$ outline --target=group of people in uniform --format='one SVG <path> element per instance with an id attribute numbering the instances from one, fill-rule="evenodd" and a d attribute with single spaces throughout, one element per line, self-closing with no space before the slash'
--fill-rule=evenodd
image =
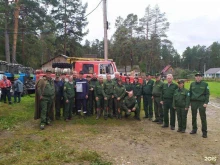
<path id="1" fill-rule="evenodd" d="M 47 70 L 45 76 L 36 83 L 35 119 L 41 118 L 40 129 L 44 129 L 46 125 L 51 125 L 54 116 L 58 121 L 61 117 L 61 107 L 63 107 L 63 117 L 65 121 L 72 120 L 73 115 L 79 115 L 90 116 L 96 114 L 96 120 L 103 116 L 105 120 L 115 117 L 118 119 L 122 119 L 123 113 L 125 118 L 128 118 L 133 111 L 135 120 L 140 120 L 141 100 L 143 97 L 143 107 L 145 114 L 144 118 L 162 125 L 162 129 L 170 126 L 171 130 L 175 130 L 176 116 L 177 113 L 178 128 L 177 132 L 185 133 L 187 121 L 188 110 L 191 104 L 192 116 L 192 122 L 193 128 L 190 134 L 194 134 L 197 133 L 197 111 L 199 111 L 202 123 L 202 137 L 207 138 L 207 133 L 206 108 L 209 101 L 209 88 L 207 83 L 202 80 L 202 74 L 200 73 L 195 74 L 195 82 L 190 83 L 190 89 L 188 90 L 184 88 L 184 80 L 179 80 L 175 85 L 172 74 L 168 74 L 166 77 L 167 83 L 161 81 L 161 74 L 152 75 L 148 73 L 143 78 L 143 82 L 139 83 L 139 78 L 135 77 L 133 82 L 130 81 L 130 77 L 126 77 L 124 83 L 123 83 L 119 73 L 115 72 L 115 77 L 112 79 L 110 74 L 106 74 L 106 80 L 104 81 L 102 76 L 97 77 L 95 73 L 92 76 L 88 75 L 83 79 L 83 71 L 80 71 L 79 74 L 75 71 L 68 77 L 68 81 L 65 80 L 66 75 L 56 76 L 55 81 L 50 77 L 51 71 Z M 155 76 L 155 83 L 152 79 L 152 76 Z M 53 113 L 55 107 L 55 116 Z"/>

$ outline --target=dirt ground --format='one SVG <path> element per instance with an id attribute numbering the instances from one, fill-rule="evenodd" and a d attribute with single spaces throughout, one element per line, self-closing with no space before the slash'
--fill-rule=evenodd
<path id="1" fill-rule="evenodd" d="M 126 119 L 122 119 L 122 121 L 116 121 L 116 119 L 108 119 L 113 121 L 107 123 L 106 125 L 104 120 L 98 124 L 91 124 L 78 123 L 78 121 L 85 119 L 78 119 L 70 123 L 64 123 L 55 122 L 52 127 L 47 127 L 44 131 L 44 135 L 41 134 L 39 130 L 39 121 L 30 120 L 17 127 L 14 131 L 6 131 L 1 133 L 0 140 L 0 146 L 3 145 L 3 141 L 7 141 L 8 137 L 30 138 L 35 141 L 39 142 L 47 136 L 57 139 L 57 143 L 79 150 L 90 150 L 95 151 L 102 156 L 102 158 L 116 165 L 123 165 L 127 164 L 134 165 L 197 165 L 220 164 L 220 99 L 211 99 L 210 103 L 207 109 L 208 135 L 207 139 L 202 138 L 201 123 L 199 115 L 197 120 L 198 126 L 198 132 L 194 135 L 190 135 L 191 128 L 191 113 L 189 110 L 188 117 L 187 128 L 186 133 L 180 133 L 176 132 L 177 126 L 175 131 L 173 131 L 168 128 L 161 128 L 161 126 L 146 119 L 142 119 L 141 121 L 136 121 L 132 118 Z M 206 157 L 216 157 L 217 161 L 205 161 Z M 88 164 L 87 162 L 71 162 L 69 163 L 62 163 L 65 164 Z M 62 134 L 62 139 L 57 135 Z M 19 133 L 21 129 L 26 131 Z"/>

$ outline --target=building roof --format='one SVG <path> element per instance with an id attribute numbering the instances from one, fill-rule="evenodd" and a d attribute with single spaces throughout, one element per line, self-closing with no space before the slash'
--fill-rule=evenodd
<path id="1" fill-rule="evenodd" d="M 56 58 L 61 56 L 67 59 L 69 57 L 65 55 L 60 54 L 62 55 L 58 55 L 52 58 L 46 62 L 42 64 L 42 66 L 47 63 L 55 59 Z"/>
<path id="2" fill-rule="evenodd" d="M 171 66 L 172 65 L 168 65 L 160 72 L 162 73 L 166 72 Z"/>
<path id="3" fill-rule="evenodd" d="M 220 68 L 212 68 L 208 69 L 205 73 L 206 74 L 214 74 L 220 71 Z"/>

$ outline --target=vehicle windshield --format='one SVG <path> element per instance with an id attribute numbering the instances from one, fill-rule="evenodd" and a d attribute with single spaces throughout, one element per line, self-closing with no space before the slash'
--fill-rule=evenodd
<path id="1" fill-rule="evenodd" d="M 100 64 L 100 74 L 104 74 L 109 73 L 110 74 L 114 74 L 112 65 L 110 64 Z"/>

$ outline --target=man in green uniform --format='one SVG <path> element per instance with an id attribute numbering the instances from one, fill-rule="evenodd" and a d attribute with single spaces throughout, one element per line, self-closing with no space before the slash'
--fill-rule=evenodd
<path id="1" fill-rule="evenodd" d="M 91 84 L 91 76 L 89 75 L 87 75 L 86 78 L 88 82 L 88 86 L 89 90 L 87 101 L 87 106 L 88 116 L 91 116 L 93 113 L 93 93 L 94 89 L 92 85 Z"/>
<path id="2" fill-rule="evenodd" d="M 131 115 L 131 112 L 134 112 L 135 113 L 135 117 L 134 115 L 135 119 L 136 119 L 140 121 L 140 110 L 138 106 L 138 103 L 136 99 L 133 95 L 133 91 L 129 91 L 131 92 L 128 92 L 128 96 L 125 97 L 121 106 L 121 110 L 124 111 L 125 111 L 125 116 L 127 117 Z"/>
<path id="3" fill-rule="evenodd" d="M 96 119 L 99 119 L 101 115 L 102 111 L 104 108 L 104 94 L 103 85 L 104 87 L 103 82 L 103 77 L 101 76 L 99 76 L 98 82 L 96 84 L 94 92 L 95 97 L 97 106 L 97 115 Z"/>
<path id="4" fill-rule="evenodd" d="M 156 80 L 153 86 L 152 97 L 152 98 L 154 102 L 154 108 L 155 120 L 152 121 L 154 122 L 158 122 L 158 124 L 163 124 L 163 114 L 162 105 L 160 104 L 162 91 L 163 86 L 163 82 L 161 80 L 161 75 L 158 73 L 156 73 L 155 76 Z"/>
<path id="5" fill-rule="evenodd" d="M 107 74 L 107 79 L 105 83 L 104 81 L 104 90 L 103 88 L 104 92 L 104 117 L 105 121 L 108 117 L 108 115 L 111 119 L 113 117 L 112 106 L 113 102 L 112 104 L 113 100 L 114 96 L 113 97 L 114 89 L 114 83 L 111 79 L 111 75 L 109 74 Z"/>
<path id="6" fill-rule="evenodd" d="M 90 85 L 93 90 L 92 91 L 92 95 L 93 105 L 91 111 L 92 109 L 91 114 L 93 115 L 94 114 L 94 110 L 93 110 L 95 107 L 95 114 L 96 112 L 97 107 L 95 98 L 94 93 L 94 91 L 96 84 L 98 81 L 96 73 L 93 73 L 92 77 L 90 81 Z"/>
<path id="7" fill-rule="evenodd" d="M 112 109 L 113 107 L 113 115 L 116 116 L 117 114 L 116 103 L 117 105 L 117 98 L 114 97 L 113 102 Z M 119 72 L 115 72 L 115 77 L 112 81 L 114 82 L 114 86 L 116 86 L 118 82 L 118 81 L 120 78 L 120 73 Z"/>
<path id="8" fill-rule="evenodd" d="M 54 82 L 51 77 L 51 71 L 49 70 L 47 70 L 45 76 L 37 82 L 36 86 L 37 97 L 39 97 L 40 103 L 40 113 L 38 111 L 37 113 L 40 114 L 41 122 L 40 124 L 40 128 L 42 131 L 45 127 L 45 123 L 47 125 L 51 125 L 50 123 L 51 119 L 52 121 L 54 116 L 53 111 L 54 111 L 53 106 L 54 99 L 55 95 L 55 91 Z M 37 118 L 36 113 L 36 110 L 35 113 L 35 118 Z M 39 102 L 35 102 L 35 104 L 39 104 Z"/>
<path id="9" fill-rule="evenodd" d="M 171 130 L 174 130 L 175 128 L 176 111 L 174 109 L 172 105 L 173 101 L 173 97 L 174 91 L 178 88 L 177 84 L 174 84 L 172 80 L 173 80 L 173 78 L 172 74 L 168 74 L 166 78 L 167 82 L 168 83 L 163 84 L 162 94 L 161 101 L 162 106 L 163 104 L 164 112 L 164 123 L 162 127 L 163 128 L 164 128 L 168 127 L 169 123 L 169 109 L 170 111 L 170 122 Z"/>
<path id="10" fill-rule="evenodd" d="M 130 82 L 130 77 L 127 76 L 125 79 L 125 83 L 123 85 L 125 86 L 126 90 L 127 93 L 133 90 L 133 86 Z M 127 97 L 127 94 L 126 95 Z"/>
<path id="11" fill-rule="evenodd" d="M 122 80 L 120 79 L 119 78 L 116 86 L 114 86 L 114 97 L 116 100 L 115 104 L 116 108 L 116 115 L 118 116 L 115 116 L 119 119 L 123 118 L 122 117 L 121 106 L 123 100 L 126 93 L 125 88 L 122 84 Z"/>
<path id="12" fill-rule="evenodd" d="M 188 90 L 184 88 L 184 82 L 183 80 L 179 80 L 178 83 L 178 89 L 175 90 L 173 98 L 173 108 L 176 110 L 177 114 L 178 124 L 178 128 L 177 132 L 180 132 L 185 133 L 186 126 L 187 122 L 187 117 L 190 101 L 190 94 Z"/>
<path id="13" fill-rule="evenodd" d="M 199 112 L 202 124 L 202 130 L 203 134 L 202 136 L 203 138 L 207 138 L 207 127 L 206 112 L 206 108 L 208 104 L 209 100 L 209 96 L 210 94 L 208 85 L 206 82 L 202 81 L 202 74 L 200 73 L 196 73 L 195 76 L 195 82 L 192 82 L 190 86 L 190 96 L 192 115 L 192 122 L 193 130 L 189 133 L 192 134 L 196 134 L 197 132 L 197 111 L 199 108 Z"/>
<path id="14" fill-rule="evenodd" d="M 139 109 L 141 112 L 141 100 L 142 90 L 142 86 L 139 82 L 139 81 L 138 77 L 135 77 L 134 79 L 133 88 L 133 92 L 134 96 L 137 100 Z"/>
<path id="15" fill-rule="evenodd" d="M 152 93 L 154 82 L 155 81 L 151 80 L 151 74 L 149 73 L 146 74 L 146 78 L 143 82 L 142 86 L 143 98 L 143 102 L 144 106 L 145 116 L 144 118 L 149 118 L 149 120 L 152 120 L 153 115 L 152 102 Z"/>
<path id="16" fill-rule="evenodd" d="M 73 77 L 71 76 L 70 75 L 69 80 L 68 82 L 65 82 L 63 92 L 64 100 L 65 104 L 64 108 L 65 106 L 64 116 L 64 120 L 67 121 L 72 119 L 72 108 L 74 103 L 75 91 L 75 82 L 73 81 Z"/>

